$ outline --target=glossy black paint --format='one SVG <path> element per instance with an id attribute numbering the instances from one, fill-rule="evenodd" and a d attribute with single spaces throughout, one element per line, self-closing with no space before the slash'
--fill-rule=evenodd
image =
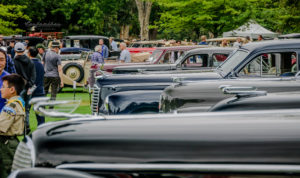
<path id="1" fill-rule="evenodd" d="M 106 97 L 114 93 L 121 92 L 129 91 L 142 90 L 152 91 L 153 90 L 159 90 L 161 91 L 168 86 L 172 84 L 170 83 L 141 83 L 140 85 L 132 84 L 125 84 L 107 85 L 102 87 L 101 90 L 99 105 L 99 112 L 101 113 L 108 114 L 112 114 L 106 110 L 104 104 Z M 123 101 L 117 100 L 119 101 L 113 101 L 117 103 L 122 102 Z M 143 95 L 139 97 L 148 97 Z M 130 98 L 130 101 L 132 101 L 132 98 Z M 159 100 L 155 101 L 158 103 Z M 114 100 L 109 100 L 112 101 Z M 158 111 L 158 106 L 157 109 Z M 111 112 L 114 113 L 116 112 Z"/>
<path id="2" fill-rule="evenodd" d="M 162 89 L 158 90 L 139 90 L 120 92 L 115 93 L 107 96 L 108 97 L 108 101 L 109 102 L 105 103 L 108 107 L 108 114 L 135 114 L 154 113 L 158 113 L 159 111 L 159 100 Z"/>
<path id="3" fill-rule="evenodd" d="M 139 164 L 146 163 L 181 163 L 230 164 L 282 164 L 286 165 L 293 164 L 300 164 L 300 147 L 299 112 L 291 111 L 286 112 L 278 111 L 264 113 L 260 112 L 223 113 L 197 114 L 159 115 L 141 115 L 130 116 L 108 117 L 104 120 L 63 121 L 46 125 L 33 132 L 32 137 L 36 153 L 36 160 L 35 165 L 38 167 L 54 167 L 62 164 L 75 163 L 135 163 Z M 110 121 L 111 118 L 120 119 Z"/>
<path id="4" fill-rule="evenodd" d="M 163 112 L 192 112 L 209 111 L 210 107 L 214 105 L 222 100 L 233 96 L 231 95 L 225 94 L 218 88 L 222 85 L 241 86 L 257 87 L 258 90 L 263 90 L 269 93 L 280 92 L 285 92 L 300 91 L 300 82 L 294 78 L 287 79 L 281 78 L 283 79 L 277 78 L 279 79 L 232 79 L 209 81 L 205 81 L 190 83 L 184 83 L 177 85 L 173 85 L 168 87 L 162 92 L 160 104 L 161 106 L 160 110 Z"/>
<path id="5" fill-rule="evenodd" d="M 205 74 L 200 71 L 196 71 L 199 73 L 176 73 L 172 72 L 168 73 L 156 73 L 127 75 L 125 74 L 107 76 L 109 77 L 98 78 L 96 84 L 100 89 L 100 94 L 98 104 L 98 112 L 106 113 L 104 110 L 104 101 L 106 97 L 109 94 L 121 91 L 147 90 L 156 90 L 160 89 L 162 91 L 166 87 L 174 83 L 172 78 L 181 78 L 181 77 L 192 80 L 203 80 L 218 79 L 221 77 L 217 73 L 213 72 L 205 72 Z"/>
<path id="6" fill-rule="evenodd" d="M 268 96 L 246 97 L 234 97 L 226 99 L 222 101 L 221 101 L 208 110 L 210 111 L 208 112 L 230 111 L 240 111 L 261 110 L 266 110 L 287 109 L 295 109 L 300 108 L 300 93 L 298 92 L 285 92 L 281 93 L 273 93 L 266 95 Z"/>

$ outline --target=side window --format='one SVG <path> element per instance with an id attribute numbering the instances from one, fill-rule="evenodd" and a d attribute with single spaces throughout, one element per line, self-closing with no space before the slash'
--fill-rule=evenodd
<path id="1" fill-rule="evenodd" d="M 222 62 L 226 60 L 229 54 L 225 54 L 219 53 L 218 54 L 214 54 L 212 55 L 213 63 L 214 68 L 215 67 L 219 66 Z"/>
<path id="2" fill-rule="evenodd" d="M 193 55 L 186 58 L 184 62 L 183 62 L 181 66 L 183 67 L 181 68 L 192 68 L 207 67 L 208 65 L 208 55 L 206 54 L 195 54 L 197 55 Z"/>
<path id="3" fill-rule="evenodd" d="M 170 63 L 171 57 L 171 53 L 169 50 L 168 53 L 167 51 L 161 59 L 160 59 L 159 63 L 162 64 L 166 64 Z"/>
<path id="4" fill-rule="evenodd" d="M 268 53 L 260 54 L 260 55 L 256 57 L 239 72 L 239 76 L 244 77 L 256 76 L 263 77 L 268 77 L 289 76 L 294 76 L 297 69 L 296 58 L 296 53 L 292 52 L 283 52 L 281 53 Z"/>

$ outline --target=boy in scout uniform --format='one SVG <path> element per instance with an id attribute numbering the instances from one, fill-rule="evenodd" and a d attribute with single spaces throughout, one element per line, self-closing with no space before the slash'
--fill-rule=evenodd
<path id="1" fill-rule="evenodd" d="M 15 151 L 19 142 L 17 138 L 18 135 L 22 135 L 24 130 L 25 110 L 24 106 L 25 104 L 23 100 L 19 95 L 23 89 L 25 84 L 23 79 L 20 75 L 14 74 L 10 74 L 12 75 L 7 75 L 2 78 L 3 84 L 1 90 L 1 94 L 3 98 L 7 99 L 7 103 L 3 108 L 0 114 L 0 177 L 7 177 L 10 172 Z"/>

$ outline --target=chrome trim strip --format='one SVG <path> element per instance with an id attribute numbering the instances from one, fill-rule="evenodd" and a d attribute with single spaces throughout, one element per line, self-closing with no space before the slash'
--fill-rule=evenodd
<path id="1" fill-rule="evenodd" d="M 96 115 L 98 114 L 97 109 L 98 111 L 98 106 L 100 94 L 101 89 L 95 84 L 93 88 L 92 99 L 91 103 L 91 107 L 92 115 Z"/>
<path id="2" fill-rule="evenodd" d="M 147 172 L 151 171 L 158 172 L 205 172 L 222 173 L 226 172 L 227 173 L 300 173 L 300 165 L 281 165 L 275 164 L 277 165 L 263 164 L 150 164 L 146 163 L 136 164 L 112 164 L 114 163 L 108 164 L 92 164 L 88 163 L 86 164 L 63 164 L 56 167 L 56 168 L 61 169 L 68 169 L 98 171 L 111 171 L 115 172 L 119 171 L 124 172 L 124 171 L 135 172 Z"/>

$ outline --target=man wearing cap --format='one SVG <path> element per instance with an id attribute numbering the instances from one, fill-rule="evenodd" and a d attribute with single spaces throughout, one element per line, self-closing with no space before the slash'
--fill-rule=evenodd
<path id="1" fill-rule="evenodd" d="M 58 91 L 59 86 L 62 88 L 64 84 L 63 85 L 63 81 L 62 74 L 63 76 L 62 70 L 61 59 L 60 55 L 58 55 L 60 47 L 60 43 L 55 41 L 52 42 L 51 50 L 48 50 L 43 57 L 43 59 L 42 61 L 44 65 L 45 74 L 44 77 L 44 88 L 46 96 L 51 85 L 51 99 L 54 100 L 56 99 L 56 95 Z"/>
<path id="2" fill-rule="evenodd" d="M 29 102 L 31 98 L 31 96 L 32 95 L 28 94 L 28 90 L 33 87 L 36 79 L 36 72 L 34 63 L 28 57 L 24 52 L 25 50 L 25 46 L 23 43 L 17 42 L 14 48 L 16 55 L 13 61 L 14 61 L 16 72 L 16 73 L 20 75 L 25 79 L 26 83 L 23 91 L 21 92 L 20 96 L 24 99 L 25 103 L 26 117 L 26 132 L 28 133 L 30 132 L 29 117 L 29 113 L 30 107 Z"/>
<path id="3" fill-rule="evenodd" d="M 45 46 L 41 43 L 40 43 L 36 45 L 37 51 L 38 49 L 38 54 L 36 58 L 40 60 L 41 62 L 45 53 Z"/>

